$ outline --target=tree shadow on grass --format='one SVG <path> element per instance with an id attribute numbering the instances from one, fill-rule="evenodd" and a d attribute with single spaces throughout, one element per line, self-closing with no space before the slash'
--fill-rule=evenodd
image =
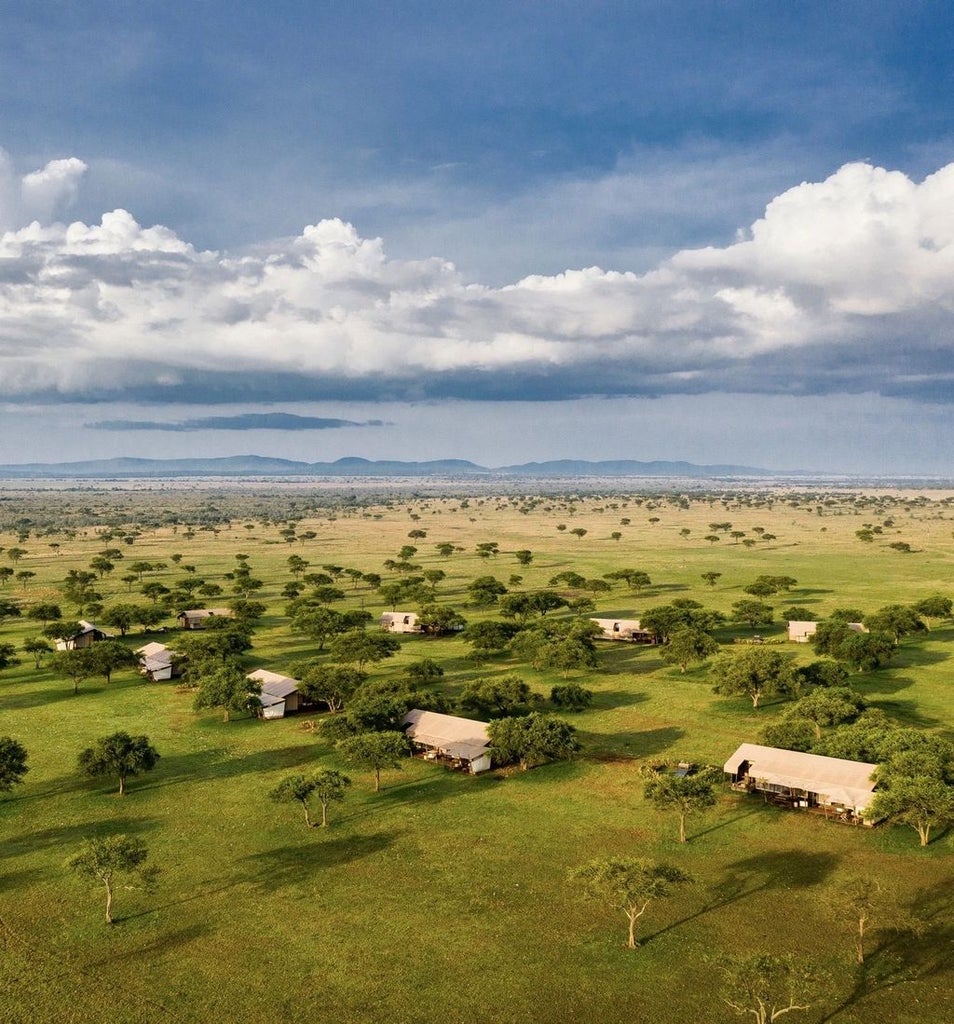
<path id="1" fill-rule="evenodd" d="M 912 687 L 915 681 L 909 677 L 902 676 L 885 671 L 874 673 L 868 673 L 863 680 L 859 679 L 856 685 L 849 677 L 848 685 L 853 685 L 863 693 L 868 694 L 884 693 L 891 694 Z"/>
<path id="2" fill-rule="evenodd" d="M 411 805 L 433 804 L 449 799 L 456 800 L 477 792 L 485 792 L 487 787 L 501 784 L 504 780 L 492 772 L 483 773 L 479 776 L 462 777 L 464 773 L 456 772 L 438 765 L 431 765 L 428 774 L 422 777 L 397 780 L 389 779 L 386 772 L 379 793 L 374 794 L 374 800 L 367 803 L 360 809 L 336 815 L 334 820 L 340 822 L 356 820 L 378 814 L 378 807 L 390 806 L 394 802 Z"/>
<path id="3" fill-rule="evenodd" d="M 604 709 L 628 707 L 648 701 L 649 697 L 646 692 L 627 690 L 601 690 L 595 692 L 591 709 Z"/>
<path id="4" fill-rule="evenodd" d="M 923 928 L 916 932 L 910 930 L 876 931 L 874 948 L 867 951 L 864 965 L 854 965 L 850 989 L 834 1008 L 820 1020 L 820 1024 L 825 1024 L 835 1019 L 845 1010 L 863 1003 L 866 999 L 904 984 L 929 981 L 934 977 L 947 987 L 954 962 L 954 898 L 949 891 L 932 890 L 921 894 L 913 901 L 911 909 Z M 873 1009 L 871 1019 L 877 1019 L 877 1013 Z M 941 1019 L 935 1015 L 929 1019 Z"/>
<path id="5" fill-rule="evenodd" d="M 668 750 L 686 734 L 681 727 L 669 726 L 655 729 L 618 733 L 604 733 L 580 732 L 577 737 L 584 748 L 580 758 L 598 760 L 605 759 L 600 752 L 608 748 L 622 753 L 630 757 L 647 757 L 654 756 Z M 596 751 L 591 754 L 587 748 L 596 747 Z"/>
<path id="6" fill-rule="evenodd" d="M 155 771 L 146 779 L 133 780 L 132 784 L 138 790 L 143 791 L 186 782 L 234 778 L 250 774 L 258 775 L 271 770 L 296 768 L 314 761 L 316 754 L 316 745 L 313 741 L 239 756 L 232 755 L 227 748 L 212 748 L 179 755 L 172 755 L 161 758 Z"/>
<path id="7" fill-rule="evenodd" d="M 0 876 L 0 892 L 9 891 L 21 892 L 30 886 L 47 878 L 49 872 L 36 868 L 13 871 L 4 871 Z"/>
<path id="8" fill-rule="evenodd" d="M 154 819 L 137 818 L 124 820 L 106 819 L 95 822 L 84 822 L 71 825 L 58 826 L 3 839 L 0 843 L 0 857 L 11 857 L 27 855 L 38 851 L 59 847 L 70 848 L 79 844 L 87 838 L 153 831 L 160 826 L 160 822 Z"/>
<path id="9" fill-rule="evenodd" d="M 893 719 L 901 720 L 905 725 L 921 728 L 933 728 L 943 724 L 935 717 L 924 715 L 919 709 L 918 701 L 913 700 L 882 700 L 876 702 L 876 706 L 884 711 Z"/>
<path id="10" fill-rule="evenodd" d="M 902 642 L 895 647 L 894 657 L 887 667 L 907 668 L 912 667 L 920 667 L 938 664 L 950 660 L 951 656 L 947 651 L 929 650 L 916 641 Z"/>
<path id="11" fill-rule="evenodd" d="M 137 965 L 152 962 L 154 957 L 161 956 L 188 944 L 210 933 L 212 929 L 206 923 L 194 923 L 169 932 L 165 932 L 156 936 L 146 943 L 102 957 L 91 963 L 88 968 L 94 972 L 108 965 L 119 964 L 129 960 L 134 961 Z M 153 909 L 119 916 L 114 918 L 115 925 L 154 913 Z"/>
<path id="12" fill-rule="evenodd" d="M 341 864 L 345 864 L 382 851 L 392 844 L 398 833 L 379 832 L 368 835 L 341 835 L 325 838 L 328 830 L 317 829 L 309 830 L 309 839 L 313 836 L 315 840 L 264 851 L 246 856 L 233 863 L 233 872 L 197 882 L 191 894 L 124 916 L 124 920 L 130 920 L 213 898 L 246 887 L 269 892 L 300 883 L 321 870 Z"/>
<path id="13" fill-rule="evenodd" d="M 761 808 L 753 808 L 731 816 L 723 813 L 716 822 L 703 829 L 692 832 L 687 832 L 687 839 L 689 843 L 710 833 L 735 824 L 740 821 L 750 817 L 761 813 Z"/>
<path id="14" fill-rule="evenodd" d="M 768 890 L 815 886 L 824 881 L 838 865 L 840 858 L 836 855 L 823 852 L 809 852 L 802 850 L 787 850 L 764 854 L 730 863 L 722 880 L 708 889 L 709 899 L 697 910 L 642 938 L 644 944 L 700 917 Z"/>
<path id="15" fill-rule="evenodd" d="M 659 668 L 659 659 L 651 656 L 658 648 L 654 645 L 627 643 L 616 641 L 607 641 L 611 646 L 602 645 L 596 648 L 602 654 L 601 661 L 608 671 L 624 671 L 628 673 L 653 672 Z"/>
<path id="16" fill-rule="evenodd" d="M 264 851 L 241 858 L 236 864 L 237 873 L 234 878 L 233 885 L 248 885 L 271 892 L 278 888 L 296 885 L 325 869 L 352 862 L 381 852 L 393 844 L 398 832 L 382 832 L 327 836 L 327 830 L 314 829 L 315 842 L 292 845 Z"/>
<path id="17" fill-rule="evenodd" d="M 66 705 L 76 702 L 85 696 L 89 696 L 103 691 L 106 687 L 87 684 L 81 684 L 78 693 L 74 695 L 71 682 L 57 679 L 41 689 L 26 691 L 19 690 L 19 684 L 14 684 L 3 688 L 3 696 L 4 706 L 9 710 L 27 709 L 56 703 Z"/>

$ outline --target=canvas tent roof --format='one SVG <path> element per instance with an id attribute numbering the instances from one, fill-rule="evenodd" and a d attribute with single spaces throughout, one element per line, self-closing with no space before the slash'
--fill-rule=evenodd
<path id="1" fill-rule="evenodd" d="M 170 651 L 167 646 L 158 642 L 150 642 L 137 649 L 135 653 L 145 658 L 153 657 L 163 652 Z"/>
<path id="2" fill-rule="evenodd" d="M 406 727 L 406 735 L 417 743 L 438 749 L 452 756 L 467 760 L 475 760 L 486 753 L 490 743 L 487 723 L 480 722 L 435 712 L 413 709 L 405 717 L 402 724 Z"/>
<path id="3" fill-rule="evenodd" d="M 870 801 L 874 787 L 871 777 L 877 765 L 753 744 L 742 744 L 724 765 L 725 773 L 736 775 L 743 761 L 749 762 L 749 775 L 759 781 L 814 793 L 830 802 L 852 807 L 862 811 Z"/>
<path id="4" fill-rule="evenodd" d="M 81 635 L 92 632 L 97 632 L 106 637 L 113 637 L 108 632 L 89 621 L 80 619 L 78 625 L 79 623 L 80 628 L 76 635 Z"/>
<path id="5" fill-rule="evenodd" d="M 248 674 L 247 678 L 260 683 L 262 695 L 269 695 L 283 700 L 290 695 L 298 691 L 298 681 L 293 678 L 276 673 L 266 669 L 258 669 Z"/>

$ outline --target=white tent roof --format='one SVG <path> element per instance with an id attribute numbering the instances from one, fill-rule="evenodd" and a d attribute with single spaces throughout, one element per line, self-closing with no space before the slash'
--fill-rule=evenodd
<path id="1" fill-rule="evenodd" d="M 758 781 L 814 793 L 828 802 L 840 804 L 862 811 L 870 801 L 874 787 L 871 777 L 877 765 L 753 744 L 742 744 L 725 764 L 724 772 L 735 775 L 744 761 L 749 762 L 749 775 Z"/>
<path id="2" fill-rule="evenodd" d="M 293 678 L 276 673 L 266 669 L 258 669 L 248 674 L 247 678 L 257 682 L 261 685 L 262 696 L 266 694 L 283 700 L 290 695 L 297 692 L 299 683 Z"/>
<path id="3" fill-rule="evenodd" d="M 135 653 L 145 658 L 152 657 L 168 650 L 167 646 L 158 642 L 150 642 L 137 649 Z"/>
<path id="4" fill-rule="evenodd" d="M 413 709 L 405 717 L 402 724 L 406 726 L 406 735 L 417 743 L 440 750 L 452 756 L 472 761 L 486 753 L 490 743 L 487 723 L 480 722 L 435 712 Z"/>

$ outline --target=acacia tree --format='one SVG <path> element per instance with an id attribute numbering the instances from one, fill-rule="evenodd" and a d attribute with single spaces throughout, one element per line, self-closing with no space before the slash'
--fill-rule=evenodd
<path id="1" fill-rule="evenodd" d="M 28 755 L 25 747 L 18 741 L 10 737 L 0 737 L 0 792 L 6 792 L 12 789 L 14 785 L 22 783 L 24 775 L 29 771 L 27 764 Z"/>
<path id="2" fill-rule="evenodd" d="M 678 629 L 671 634 L 668 643 L 661 651 L 663 661 L 669 664 L 678 664 L 682 673 L 685 673 L 690 662 L 701 662 L 719 651 L 719 644 L 709 633 L 697 628 L 687 627 Z"/>
<path id="3" fill-rule="evenodd" d="M 73 683 L 73 694 L 77 694 L 81 683 L 96 673 L 97 669 L 91 647 L 58 651 L 54 653 L 51 659 L 51 667 L 57 672 L 67 676 Z"/>
<path id="4" fill-rule="evenodd" d="M 101 738 L 91 747 L 82 751 L 78 758 L 78 766 L 83 773 L 92 777 L 108 776 L 117 777 L 119 781 L 119 796 L 124 795 L 126 779 L 155 768 L 160 756 L 154 747 L 150 744 L 147 736 L 143 735 L 133 737 L 124 731 L 120 731 L 109 736 Z"/>
<path id="5" fill-rule="evenodd" d="M 589 707 L 593 699 L 593 692 L 578 683 L 572 682 L 552 687 L 550 697 L 551 702 L 557 707 L 567 711 L 580 712 Z"/>
<path id="6" fill-rule="evenodd" d="M 321 827 L 326 827 L 328 823 L 328 808 L 332 802 L 340 802 L 344 800 L 346 791 L 351 784 L 351 778 L 333 769 L 323 769 L 311 777 L 314 784 L 314 793 L 321 805 L 322 811 Z"/>
<path id="7" fill-rule="evenodd" d="M 387 731 L 362 733 L 339 741 L 338 747 L 345 758 L 353 763 L 374 773 L 375 781 L 375 792 L 380 791 L 381 771 L 385 769 L 401 769 L 401 763 L 409 754 L 408 740 L 401 732 Z"/>
<path id="8" fill-rule="evenodd" d="M 229 722 L 232 713 L 244 711 L 254 712 L 262 706 L 259 697 L 261 690 L 260 684 L 248 678 L 240 669 L 233 665 L 227 664 L 202 677 L 199 684 L 194 703 L 195 710 L 202 710 L 206 708 L 222 708 L 224 722 Z"/>
<path id="9" fill-rule="evenodd" d="M 856 720 L 868 707 L 868 701 L 859 693 L 849 687 L 836 686 L 832 687 L 820 687 L 794 703 L 785 713 L 783 717 L 786 721 L 799 720 L 810 722 L 816 739 L 820 739 L 822 734 L 822 726 L 834 726 Z"/>
<path id="10" fill-rule="evenodd" d="M 499 678 L 477 679 L 467 684 L 461 694 L 459 701 L 464 710 L 480 714 L 503 716 L 517 714 L 530 708 L 539 703 L 541 697 L 534 693 L 525 681 L 514 675 L 509 674 Z"/>
<path id="11" fill-rule="evenodd" d="M 594 860 L 570 873 L 570 881 L 579 885 L 585 897 L 609 903 L 623 912 L 628 922 L 627 948 L 634 950 L 639 944 L 635 936 L 637 923 L 654 901 L 670 897 L 677 886 L 690 883 L 690 876 L 677 867 L 643 858 L 616 857 Z"/>
<path id="12" fill-rule="evenodd" d="M 892 777 L 890 771 L 878 770 L 877 775 L 878 782 L 889 787 L 876 793 L 867 813 L 874 819 L 882 818 L 911 827 L 917 832 L 922 847 L 929 845 L 932 828 L 942 828 L 954 823 L 954 787 L 937 778 L 926 775 Z"/>
<path id="13" fill-rule="evenodd" d="M 117 640 L 104 640 L 93 645 L 89 650 L 91 663 L 95 674 L 103 676 L 108 685 L 111 681 L 111 676 L 114 670 L 125 667 L 131 667 L 137 665 L 137 659 L 133 651 Z"/>
<path id="14" fill-rule="evenodd" d="M 899 644 L 903 637 L 917 633 L 925 632 L 927 628 L 916 609 L 898 604 L 883 607 L 874 613 L 865 616 L 864 623 L 872 632 L 888 633 L 894 638 L 895 644 Z"/>
<path id="15" fill-rule="evenodd" d="M 303 697 L 310 702 L 325 704 L 332 714 L 339 712 L 367 678 L 367 674 L 351 666 L 329 665 L 313 662 L 296 667 L 295 672 L 301 681 L 300 688 Z"/>
<path id="16" fill-rule="evenodd" d="M 536 712 L 532 712 L 526 716 L 501 718 L 490 722 L 488 728 L 493 760 L 498 766 L 518 762 L 522 771 L 551 760 L 568 760 L 580 748 L 575 738 L 575 728 L 568 723 L 548 715 Z"/>
<path id="17" fill-rule="evenodd" d="M 140 839 L 123 834 L 113 836 L 85 840 L 82 850 L 67 861 L 67 866 L 79 875 L 102 885 L 106 891 L 105 918 L 107 924 L 113 924 L 112 908 L 114 891 L 117 875 L 133 875 L 138 877 L 143 887 L 150 888 L 158 872 L 157 868 L 145 866 L 149 851 Z"/>
<path id="18" fill-rule="evenodd" d="M 313 779 L 300 773 L 283 778 L 270 794 L 271 799 L 280 802 L 294 800 L 299 801 L 303 809 L 306 827 L 314 827 L 315 823 L 311 821 L 308 800 L 315 788 L 315 783 Z"/>
<path id="19" fill-rule="evenodd" d="M 725 989 L 724 1002 L 740 1016 L 751 1017 L 758 1024 L 770 1024 L 788 1013 L 808 1010 L 812 1006 L 807 1000 L 817 981 L 817 974 L 810 965 L 789 956 L 781 956 L 764 953 L 755 953 L 731 961 L 724 966 Z"/>
<path id="20" fill-rule="evenodd" d="M 715 682 L 712 690 L 721 695 L 745 695 L 750 698 L 753 708 L 757 707 L 764 696 L 789 692 L 794 681 L 794 671 L 788 658 L 770 649 L 756 646 L 747 648 L 737 654 L 725 654 L 713 661 L 710 673 Z"/>
<path id="21" fill-rule="evenodd" d="M 770 625 L 773 620 L 773 609 L 768 605 L 758 600 L 740 600 L 732 605 L 732 620 L 745 623 L 752 629 L 765 625 Z"/>
<path id="22" fill-rule="evenodd" d="M 884 917 L 889 911 L 889 900 L 883 888 L 874 878 L 856 876 L 845 880 L 831 889 L 825 905 L 837 920 L 847 926 L 853 937 L 855 958 L 858 965 L 863 965 L 865 960 L 865 937 L 875 918 Z"/>
<path id="23" fill-rule="evenodd" d="M 679 843 L 687 843 L 685 821 L 688 814 L 714 807 L 716 800 L 715 785 L 717 777 L 721 777 L 721 773 L 714 769 L 707 769 L 690 775 L 678 775 L 669 771 L 654 774 L 646 783 L 644 794 L 658 809 L 677 812 L 679 824 Z"/>
<path id="24" fill-rule="evenodd" d="M 41 637 L 28 637 L 24 642 L 24 651 L 29 654 L 33 654 L 33 664 L 38 670 L 43 664 L 43 659 L 50 651 L 50 645 Z"/>
<path id="25" fill-rule="evenodd" d="M 386 633 L 370 634 L 360 629 L 336 636 L 330 645 L 330 654 L 337 662 L 356 665 L 360 671 L 366 662 L 377 662 L 393 656 L 401 647 L 400 641 Z"/>

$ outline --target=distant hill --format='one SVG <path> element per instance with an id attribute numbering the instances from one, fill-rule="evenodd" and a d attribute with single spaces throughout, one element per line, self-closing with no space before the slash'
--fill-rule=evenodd
<path id="1" fill-rule="evenodd" d="M 491 468 L 456 459 L 415 462 L 370 460 L 357 457 L 342 458 L 332 462 L 311 463 L 263 456 L 245 455 L 215 458 L 154 459 L 142 458 L 119 458 L 71 462 L 0 465 L 0 479 L 88 479 L 257 476 L 416 477 L 522 476 L 540 478 L 568 478 L 589 476 L 711 478 L 747 476 L 760 478 L 782 476 L 805 475 L 795 471 L 778 471 L 735 465 L 697 465 L 686 462 L 618 460 L 603 461 L 559 460 Z"/>

